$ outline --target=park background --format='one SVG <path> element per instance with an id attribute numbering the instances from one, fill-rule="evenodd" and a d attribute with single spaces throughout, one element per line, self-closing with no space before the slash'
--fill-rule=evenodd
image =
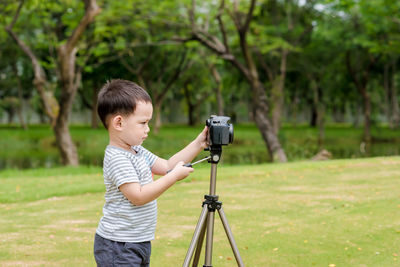
<path id="1" fill-rule="evenodd" d="M 159 156 L 170 157 L 198 134 L 211 114 L 230 116 L 235 130 L 234 144 L 223 148 L 223 157 L 218 173 L 217 191 L 220 195 L 246 266 L 397 266 L 400 252 L 400 196 L 398 192 L 400 172 L 400 115 L 399 106 L 400 2 L 383 0 L 153 1 L 126 0 L 122 1 L 93 0 L 16 1 L 5 0 L 0 3 L 0 215 L 0 266 L 94 266 L 92 253 L 93 235 L 102 212 L 104 188 L 100 171 L 107 135 L 95 112 L 98 91 L 107 80 L 119 78 L 135 81 L 147 90 L 153 99 L 154 111 L 150 136 L 144 145 Z M 204 162 L 190 178 L 176 185 L 159 199 L 159 223 L 153 247 L 152 266 L 176 266 L 182 264 L 200 209 L 203 195 L 208 192 L 209 165 Z M 216 226 L 215 266 L 234 266 L 235 262 L 222 229 Z M 208 155 L 203 151 L 198 158 Z"/>

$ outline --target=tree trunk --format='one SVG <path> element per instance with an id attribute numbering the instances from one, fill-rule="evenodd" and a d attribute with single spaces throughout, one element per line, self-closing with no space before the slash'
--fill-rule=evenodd
<path id="1" fill-rule="evenodd" d="M 287 162 L 286 154 L 282 148 L 274 129 L 273 125 L 268 117 L 269 111 L 268 101 L 265 88 L 260 81 L 258 76 L 258 72 L 252 56 L 250 51 L 248 48 L 245 36 L 241 36 L 240 40 L 242 52 L 246 60 L 247 66 L 247 71 L 245 72 L 245 76 L 251 85 L 252 91 L 253 106 L 254 120 L 262 135 L 263 139 L 266 144 L 268 150 L 271 157 L 271 161 Z"/>
<path id="2" fill-rule="evenodd" d="M 387 63 L 384 64 L 383 75 L 383 84 L 385 100 L 385 104 L 383 106 L 387 120 L 390 126 L 391 126 L 391 103 L 392 105 L 391 99 L 390 92 L 391 94 L 389 73 L 390 65 Z"/>
<path id="3" fill-rule="evenodd" d="M 301 113 L 300 110 L 300 102 L 299 92 L 295 91 L 295 92 L 292 99 L 290 99 L 290 103 L 289 106 L 290 110 L 289 115 L 290 113 L 290 118 L 291 124 L 295 127 L 297 126 L 299 113 Z"/>
<path id="4" fill-rule="evenodd" d="M 283 102 L 284 98 L 283 87 L 283 81 L 281 75 L 278 75 L 272 86 L 271 91 L 271 99 L 270 103 L 271 109 L 271 115 L 272 119 L 271 119 L 273 130 L 276 136 L 277 135 L 278 135 L 281 124 L 281 120 L 283 109 Z"/>
<path id="5" fill-rule="evenodd" d="M 364 125 L 364 139 L 368 147 L 371 140 L 371 134 L 370 130 L 371 126 L 371 103 L 370 96 L 368 92 L 367 87 L 370 76 L 370 71 L 375 62 L 377 58 L 370 56 L 368 64 L 364 70 L 356 72 L 352 65 L 350 51 L 346 51 L 346 64 L 356 88 L 361 96 L 363 101 Z"/>
<path id="6" fill-rule="evenodd" d="M 222 85 L 221 83 L 217 85 L 214 90 L 216 95 L 217 105 L 218 114 L 219 116 L 223 116 L 224 114 L 224 104 L 222 95 L 221 91 L 222 87 Z"/>
<path id="7" fill-rule="evenodd" d="M 354 104 L 354 111 L 353 109 L 354 114 L 353 123 L 353 127 L 359 127 L 362 119 L 361 117 L 363 116 L 363 104 L 358 101 L 357 100 Z"/>
<path id="8" fill-rule="evenodd" d="M 370 132 L 371 126 L 371 102 L 369 93 L 367 92 L 367 88 L 361 88 L 363 100 L 364 116 L 364 140 L 368 145 L 371 141 L 371 130 Z"/>
<path id="9" fill-rule="evenodd" d="M 319 148 L 321 148 L 324 142 L 325 136 L 325 107 L 322 101 L 320 99 L 319 104 L 317 110 L 317 117 L 318 133 L 318 144 Z"/>
<path id="10" fill-rule="evenodd" d="M 27 130 L 28 128 L 26 123 L 25 122 L 23 114 L 23 100 L 20 88 L 18 94 L 19 104 L 17 108 L 17 112 L 20 123 L 23 130 Z"/>
<path id="11" fill-rule="evenodd" d="M 15 114 L 15 110 L 12 106 L 11 108 L 6 109 L 6 111 L 8 115 L 8 124 L 11 125 L 13 121 Z"/>
<path id="12" fill-rule="evenodd" d="M 57 121 L 56 125 L 53 129 L 57 142 L 57 146 L 60 152 L 63 165 L 68 165 L 77 166 L 79 163 L 79 161 L 76 147 L 72 140 L 69 129 L 67 118 L 63 117 L 59 117 Z"/>
<path id="13" fill-rule="evenodd" d="M 188 103 L 188 125 L 190 126 L 194 126 L 196 123 L 196 118 L 194 110 L 194 106 Z"/>
<path id="14" fill-rule="evenodd" d="M 196 121 L 194 114 L 194 109 L 195 109 L 193 104 L 191 100 L 190 94 L 188 86 L 189 81 L 186 81 L 183 86 L 184 91 L 184 95 L 186 100 L 188 111 L 188 125 L 191 126 L 195 125 L 195 121 Z"/>
<path id="15" fill-rule="evenodd" d="M 58 59 L 60 71 L 61 81 L 60 110 L 55 126 L 53 129 L 56 137 L 58 147 L 60 151 L 63 164 L 75 166 L 79 165 L 79 162 L 76 147 L 71 138 L 69 131 L 69 118 L 74 98 L 80 81 L 74 76 L 78 76 L 75 71 L 75 64 L 77 48 L 69 52 L 66 47 L 63 45 L 58 48 Z"/>
<path id="16" fill-rule="evenodd" d="M 217 104 L 218 115 L 220 116 L 224 115 L 224 106 L 222 94 L 221 95 L 222 87 L 221 77 L 220 75 L 214 64 L 212 64 L 211 67 L 211 71 L 213 76 L 216 83 L 216 88 L 215 86 L 214 91 L 216 96 Z"/>
<path id="17" fill-rule="evenodd" d="M 311 116 L 309 125 L 311 126 L 309 127 L 315 128 L 317 125 L 317 118 L 318 114 L 317 107 L 316 107 L 314 102 L 312 102 L 310 115 Z"/>
<path id="18" fill-rule="evenodd" d="M 397 61 L 396 59 L 392 61 L 392 79 L 390 88 L 391 102 L 391 113 L 392 115 L 390 119 L 390 123 L 392 128 L 395 129 L 399 128 L 400 121 L 399 102 L 398 103 L 397 89 L 396 74 L 397 70 L 396 65 Z"/>
<path id="19" fill-rule="evenodd" d="M 275 135 L 278 135 L 281 124 L 281 120 L 283 111 L 284 101 L 284 87 L 286 75 L 287 61 L 288 52 L 285 48 L 282 52 L 281 63 L 280 68 L 280 72 L 275 78 L 272 84 L 271 93 L 271 99 L 270 104 L 272 112 L 272 124 Z"/>
<path id="20" fill-rule="evenodd" d="M 160 102 L 155 102 L 154 107 L 154 115 L 155 119 L 154 130 L 154 134 L 158 134 L 162 125 L 161 113 L 161 109 L 162 103 Z"/>
<path id="21" fill-rule="evenodd" d="M 93 129 L 97 129 L 99 124 L 99 121 L 97 111 L 98 92 L 99 90 L 97 82 L 93 81 L 92 90 L 92 101 L 91 120 L 91 128 Z"/>
<path id="22" fill-rule="evenodd" d="M 24 104 L 23 98 L 23 94 L 21 81 L 19 75 L 18 77 L 18 72 L 16 62 L 15 60 L 12 65 L 13 71 L 17 81 L 18 95 L 19 104 L 17 108 L 17 111 L 21 126 L 24 130 L 27 130 L 28 128 L 23 116 L 23 102 Z"/>
<path id="23" fill-rule="evenodd" d="M 318 83 L 315 79 L 311 78 L 310 79 L 310 86 L 313 92 L 313 108 L 315 111 L 315 121 L 316 125 L 318 128 L 318 147 L 321 148 L 323 141 L 325 137 L 324 118 L 325 109 L 324 106 L 322 99 L 322 91 L 318 84 Z"/>
<path id="24" fill-rule="evenodd" d="M 286 154 L 282 148 L 277 136 L 274 131 L 270 121 L 267 116 L 268 112 L 267 95 L 266 97 L 265 89 L 259 81 L 255 81 L 252 85 L 253 97 L 253 114 L 255 122 L 262 135 L 263 139 L 266 144 L 268 150 L 271 157 L 271 161 L 287 162 Z"/>

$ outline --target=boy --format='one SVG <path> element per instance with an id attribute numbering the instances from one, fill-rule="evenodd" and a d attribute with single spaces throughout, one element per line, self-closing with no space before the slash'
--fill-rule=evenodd
<path id="1" fill-rule="evenodd" d="M 201 151 L 207 146 L 206 139 L 207 127 L 186 147 L 167 160 L 158 157 L 141 146 L 150 131 L 149 124 L 153 110 L 150 97 L 146 91 L 135 83 L 124 80 L 111 80 L 104 85 L 98 96 L 98 114 L 109 135 L 109 144 L 106 149 L 103 164 L 104 181 L 106 189 L 103 216 L 100 220 L 95 236 L 94 247 L 94 255 L 98 266 L 149 266 L 151 247 L 150 241 L 154 239 L 157 211 L 156 199 L 176 182 L 188 176 L 194 169 L 182 165 L 191 161 Z M 153 182 L 152 173 L 164 176 Z"/>

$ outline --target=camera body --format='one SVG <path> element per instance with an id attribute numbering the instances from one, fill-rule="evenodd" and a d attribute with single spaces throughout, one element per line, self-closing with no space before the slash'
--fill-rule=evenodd
<path id="1" fill-rule="evenodd" d="M 210 118 L 206 120 L 206 125 L 209 129 L 208 131 L 208 135 L 207 139 L 210 146 L 216 146 L 227 145 L 233 142 L 233 136 L 234 138 L 233 129 L 233 125 L 229 123 L 228 122 L 230 118 L 231 117 L 211 115 Z"/>

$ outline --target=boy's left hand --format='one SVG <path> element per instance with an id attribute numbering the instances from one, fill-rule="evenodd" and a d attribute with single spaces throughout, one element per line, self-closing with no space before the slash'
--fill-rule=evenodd
<path id="1" fill-rule="evenodd" d="M 201 133 L 199 134 L 195 140 L 200 146 L 203 150 L 204 149 L 208 147 L 207 135 L 208 131 L 208 127 L 206 125 L 205 127 Z"/>

